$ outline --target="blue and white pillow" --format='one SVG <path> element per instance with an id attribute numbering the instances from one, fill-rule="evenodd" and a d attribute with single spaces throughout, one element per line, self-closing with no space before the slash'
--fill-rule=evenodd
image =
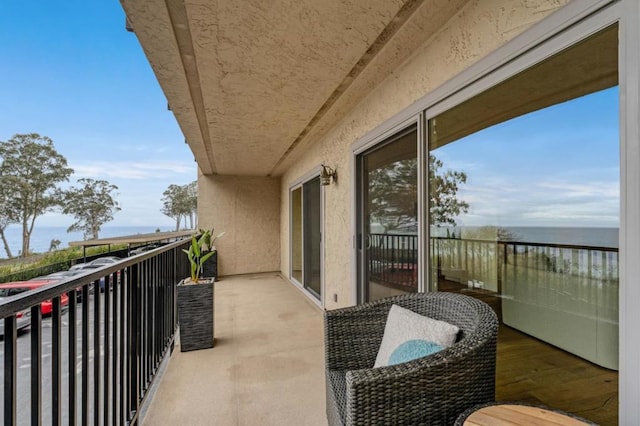
<path id="1" fill-rule="evenodd" d="M 459 330 L 457 326 L 421 315 L 393 304 L 389 312 L 381 345 L 375 363 L 374 368 L 402 363 L 426 356 L 446 348 L 454 344 Z"/>

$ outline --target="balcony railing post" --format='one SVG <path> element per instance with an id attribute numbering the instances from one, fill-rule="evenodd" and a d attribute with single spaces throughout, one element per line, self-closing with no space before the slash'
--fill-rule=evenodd
<path id="1" fill-rule="evenodd" d="M 61 295 L 52 299 L 53 308 L 52 306 L 52 376 L 52 424 L 55 426 L 62 424 L 62 360 L 61 307 Z"/>
<path id="2" fill-rule="evenodd" d="M 30 312 L 31 354 L 31 426 L 40 426 L 42 423 L 42 406 L 41 402 L 42 398 L 42 371 L 41 367 L 42 357 L 42 347 L 41 340 L 42 332 L 41 319 L 42 317 L 40 305 L 36 305 L 31 308 Z"/>
<path id="3" fill-rule="evenodd" d="M 4 425 L 15 425 L 17 417 L 17 330 L 16 317 L 14 315 L 4 318 L 4 411 Z"/>
<path id="4" fill-rule="evenodd" d="M 130 288 L 129 292 L 130 296 L 129 317 L 130 321 L 129 328 L 129 399 L 128 405 L 129 416 L 133 415 L 138 409 L 140 381 L 139 375 L 140 369 L 140 348 L 141 328 L 140 319 L 141 310 L 140 265 L 133 265 L 130 276 Z"/>
<path id="5" fill-rule="evenodd" d="M 94 331 L 93 338 L 94 348 L 93 365 L 94 369 L 93 386 L 93 392 L 94 400 L 93 409 L 94 425 L 99 425 L 100 420 L 101 398 L 102 394 L 101 389 L 101 376 L 100 372 L 101 356 L 101 343 L 100 334 L 101 312 L 100 281 L 99 280 L 94 283 L 95 294 L 94 299 L 94 312 L 93 316 L 94 320 Z M 105 292 L 108 291 L 106 281 L 105 284 Z"/>
<path id="6" fill-rule="evenodd" d="M 77 396 L 77 376 L 76 371 L 77 349 L 77 332 L 76 328 L 77 324 L 77 316 L 76 312 L 77 304 L 77 292 L 74 290 L 69 293 L 68 330 L 68 349 L 69 371 L 68 396 L 69 400 L 68 419 L 69 425 L 74 426 L 76 425 L 77 409 L 77 404 L 76 400 Z"/>
<path id="7" fill-rule="evenodd" d="M 84 284 L 82 290 L 82 334 L 82 346 L 81 350 L 82 356 L 82 380 L 81 403 L 82 407 L 81 424 L 85 425 L 89 423 L 89 349 L 90 342 L 89 341 L 90 320 L 89 311 L 89 284 Z"/>
<path id="8" fill-rule="evenodd" d="M 111 289 L 116 286 L 113 282 L 115 279 L 115 274 L 110 274 L 105 277 L 104 306 L 104 335 L 103 346 L 104 350 L 103 367 L 103 422 L 105 426 L 110 424 L 110 391 L 109 393 L 110 387 L 110 367 L 109 356 L 112 352 L 112 348 L 110 346 L 110 334 L 112 314 L 111 307 Z"/>

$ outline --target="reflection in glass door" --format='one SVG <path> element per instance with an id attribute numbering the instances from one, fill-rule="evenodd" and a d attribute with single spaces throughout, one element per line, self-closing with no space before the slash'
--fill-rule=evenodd
<path id="1" fill-rule="evenodd" d="M 618 392 L 619 284 L 618 237 L 620 230 L 620 158 L 618 64 L 618 27 L 611 26 L 429 119 L 430 191 L 430 259 L 432 283 L 436 290 L 468 294 L 491 304 L 501 322 L 497 344 L 496 399 L 532 401 L 580 415 L 599 424 L 618 424 Z M 526 387 L 513 385 L 526 376 Z"/>
<path id="2" fill-rule="evenodd" d="M 291 191 L 291 278 L 302 286 L 317 299 L 321 301 L 321 194 L 319 177 L 315 177 Z"/>
<path id="3" fill-rule="evenodd" d="M 364 302 L 404 293 L 418 291 L 418 196 L 417 128 L 412 126 L 377 146 L 357 156 L 358 250 L 358 267 L 359 301 Z"/>
<path id="4" fill-rule="evenodd" d="M 321 232 L 320 228 L 321 224 L 320 215 L 321 215 L 320 190 L 320 179 L 317 177 L 303 185 L 303 214 L 304 232 L 303 236 L 304 248 L 303 286 L 317 298 L 320 299 L 321 287 Z"/>

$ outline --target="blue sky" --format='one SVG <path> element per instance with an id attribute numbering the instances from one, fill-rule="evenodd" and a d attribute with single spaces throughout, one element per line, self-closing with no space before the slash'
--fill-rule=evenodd
<path id="1" fill-rule="evenodd" d="M 476 226 L 488 225 L 505 226 L 528 226 L 619 227 L 619 119 L 618 88 L 614 87 L 519 117 L 481 131 L 438 149 L 433 153 L 444 162 L 445 168 L 467 172 L 468 179 L 459 192 L 459 197 L 470 204 L 470 211 L 456 220 L 459 225 Z"/>
<path id="2" fill-rule="evenodd" d="M 2 60 L 0 71 L 0 140 L 6 140 L 16 133 L 39 133 L 53 139 L 56 149 L 66 157 L 75 172 L 71 179 L 72 185 L 79 178 L 105 179 L 119 187 L 117 198 L 123 208 L 108 225 L 172 226 L 174 221 L 160 213 L 162 192 L 171 184 L 184 184 L 197 179 L 196 164 L 173 115 L 167 108 L 167 102 L 135 35 L 125 30 L 125 16 L 118 0 L 81 2 L 76 0 L 54 1 L 3 1 L 0 5 L 0 53 Z M 49 212 L 37 220 L 36 226 L 69 226 L 73 221 L 72 217 Z"/>

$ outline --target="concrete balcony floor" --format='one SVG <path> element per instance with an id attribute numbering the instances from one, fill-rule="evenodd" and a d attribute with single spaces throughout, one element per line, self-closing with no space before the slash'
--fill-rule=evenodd
<path id="1" fill-rule="evenodd" d="M 210 349 L 182 353 L 177 345 L 143 421 L 144 426 L 167 425 L 326 425 L 323 332 L 323 318 L 321 310 L 307 299 L 303 294 L 275 273 L 224 278 L 215 286 L 215 347 Z"/>

